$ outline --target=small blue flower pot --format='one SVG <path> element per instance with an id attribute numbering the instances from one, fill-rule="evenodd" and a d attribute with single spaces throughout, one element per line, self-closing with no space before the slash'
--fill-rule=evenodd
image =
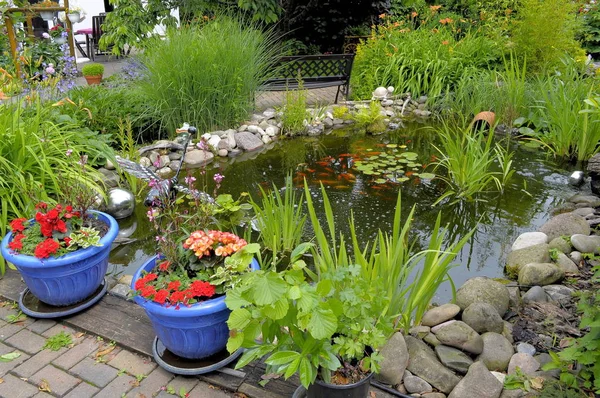
<path id="1" fill-rule="evenodd" d="M 104 280 L 108 265 L 108 261 L 111 245 L 118 233 L 119 229 L 117 222 L 111 215 L 97 211 L 90 211 L 91 215 L 96 215 L 110 227 L 100 241 L 101 246 L 77 250 L 60 257 L 52 257 L 44 259 L 39 259 L 33 256 L 19 254 L 8 248 L 8 245 L 12 239 L 12 233 L 8 233 L 2 241 L 0 249 L 5 260 L 15 265 L 32 294 L 44 303 L 54 306 L 68 306 L 84 300 L 93 294 Z"/>
<path id="2" fill-rule="evenodd" d="M 153 326 L 155 332 L 161 343 L 174 354 L 186 359 L 200 359 L 209 357 L 225 349 L 229 336 L 229 330 L 226 322 L 231 311 L 226 307 L 224 296 L 193 304 L 189 306 L 181 305 L 176 310 L 176 306 L 167 306 L 147 300 L 140 296 L 135 296 L 134 301 L 144 308 Z M 137 270 L 133 277 L 131 286 L 134 290 L 135 282 L 142 277 L 142 271 L 151 272 L 156 264 L 156 257 L 152 257 Z M 259 264 L 254 258 L 250 266 L 254 270 L 259 270 Z"/>

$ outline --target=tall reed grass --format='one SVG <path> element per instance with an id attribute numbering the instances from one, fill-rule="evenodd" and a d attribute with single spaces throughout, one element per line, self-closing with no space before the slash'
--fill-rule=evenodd
<path id="1" fill-rule="evenodd" d="M 191 25 L 169 30 L 164 40 L 157 40 L 147 48 L 141 61 L 147 69 L 147 77 L 140 82 L 141 94 L 147 99 L 149 106 L 159 110 L 168 131 L 172 131 L 186 121 L 198 127 L 201 133 L 219 127 L 228 128 L 246 118 L 254 103 L 254 94 L 268 72 L 277 50 L 272 34 L 242 22 L 238 17 L 219 16 L 204 25 Z"/>

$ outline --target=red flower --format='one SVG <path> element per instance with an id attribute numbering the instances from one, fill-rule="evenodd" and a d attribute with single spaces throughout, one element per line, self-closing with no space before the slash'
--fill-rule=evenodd
<path id="1" fill-rule="evenodd" d="M 170 295 L 169 300 L 172 303 L 184 302 L 186 297 L 185 291 L 175 291 Z"/>
<path id="2" fill-rule="evenodd" d="M 10 226 L 13 233 L 14 234 L 18 232 L 21 232 L 25 230 L 25 227 L 24 222 L 28 221 L 27 220 L 26 218 L 17 218 L 19 219 L 15 219 L 10 222 Z"/>
<path id="3" fill-rule="evenodd" d="M 64 239 L 64 243 L 65 242 L 67 247 L 71 246 L 70 245 L 70 242 L 73 240 L 69 237 L 65 237 Z"/>
<path id="4" fill-rule="evenodd" d="M 53 254 L 57 252 L 60 247 L 60 243 L 50 238 L 43 241 L 37 245 L 34 252 L 35 257 L 40 258 L 46 258 Z"/>
<path id="5" fill-rule="evenodd" d="M 36 204 L 35 209 L 45 209 L 43 210 L 47 209 L 47 205 L 48 206 L 45 202 L 38 202 L 40 203 Z"/>
<path id="6" fill-rule="evenodd" d="M 140 293 L 142 297 L 148 298 L 149 297 L 155 294 L 156 294 L 156 290 L 153 286 L 149 285 L 147 285 L 142 288 Z"/>
<path id="7" fill-rule="evenodd" d="M 136 281 L 134 286 L 135 290 L 140 290 L 146 285 L 146 281 L 144 278 L 140 278 L 137 280 Z"/>
<path id="8" fill-rule="evenodd" d="M 15 235 L 13 239 L 8 245 L 9 248 L 16 251 L 16 250 L 20 250 L 23 248 L 22 239 L 25 238 L 25 234 L 20 233 L 16 235 Z"/>
<path id="9" fill-rule="evenodd" d="M 167 271 L 168 267 L 170 266 L 170 262 L 168 261 L 164 261 L 159 264 L 159 270 L 162 271 Z"/>
<path id="10" fill-rule="evenodd" d="M 167 287 L 170 290 L 178 290 L 181 284 L 182 283 L 178 280 L 172 282 L 170 282 Z"/>
<path id="11" fill-rule="evenodd" d="M 210 297 L 214 295 L 215 293 L 215 287 L 210 284 L 209 282 L 203 281 L 193 281 L 191 284 L 190 289 L 194 297 L 195 296 L 201 296 Z"/>
<path id="12" fill-rule="evenodd" d="M 155 295 L 153 300 L 158 303 L 163 304 L 169 295 L 169 291 L 164 289 L 160 289 Z"/>
<path id="13" fill-rule="evenodd" d="M 157 274 L 153 273 L 148 273 L 144 278 L 147 282 L 150 281 L 156 280 L 158 276 Z"/>

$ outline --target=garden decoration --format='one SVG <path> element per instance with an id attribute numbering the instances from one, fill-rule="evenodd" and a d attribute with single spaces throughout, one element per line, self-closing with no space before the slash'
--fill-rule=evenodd
<path id="1" fill-rule="evenodd" d="M 17 218 L 10 223 L 11 230 L 2 241 L 1 250 L 3 258 L 17 267 L 27 287 L 20 295 L 19 305 L 24 314 L 39 318 L 51 318 L 69 315 L 87 308 L 100 300 L 106 291 L 105 277 L 111 245 L 118 233 L 119 228 L 115 219 L 109 215 L 101 212 L 83 209 L 76 210 L 70 205 L 56 205 L 53 209 L 43 202 L 36 206 L 37 211 L 34 219 Z"/>
<path id="2" fill-rule="evenodd" d="M 36 7 L 43 8 L 53 8 L 60 7 L 58 3 L 53 1 L 47 0 L 45 0 L 37 4 L 35 4 Z M 54 10 L 50 11 L 46 11 L 41 10 L 39 13 L 41 18 L 46 21 L 52 21 L 54 17 Z"/>
<path id="3" fill-rule="evenodd" d="M 214 201 L 208 194 L 195 190 L 193 185 L 195 178 L 188 175 L 185 180 L 189 187 L 178 187 L 179 168 L 174 178 L 161 181 L 151 180 L 150 185 L 154 187 L 145 202 L 150 206 L 148 217 L 156 230 L 159 255 L 148 260 L 135 274 L 132 281 L 135 301 L 145 309 L 157 336 L 153 345 L 154 358 L 162 367 L 174 373 L 189 375 L 210 372 L 228 364 L 241 354 L 241 349 L 230 355 L 225 349 L 230 334 L 226 323 L 230 312 L 226 307 L 224 295 L 244 273 L 260 268 L 253 255 L 260 250 L 259 244 L 249 244 L 243 239 L 233 233 L 220 231 L 226 224 L 219 221 L 219 216 L 228 217 L 228 210 L 222 205 L 229 195 L 221 195 Z M 125 169 L 135 175 L 140 175 L 146 178 L 154 173 L 144 168 Z M 193 126 L 183 131 L 185 143 L 184 154 L 190 140 L 190 133 L 197 131 Z M 177 191 L 184 193 L 189 202 L 182 198 L 176 198 Z M 119 158 L 118 163 L 128 167 L 129 163 Z M 232 212 L 240 211 L 237 205 L 230 208 Z"/>
<path id="4" fill-rule="evenodd" d="M 104 69 L 104 65 L 96 63 L 91 63 L 83 66 L 82 73 L 86 80 L 89 85 L 95 85 L 99 84 L 102 80 Z"/>
<path id="5" fill-rule="evenodd" d="M 55 43 L 61 45 L 65 43 L 66 43 L 68 35 L 68 29 L 67 29 L 61 25 L 54 25 L 49 31 L 49 33 Z"/>

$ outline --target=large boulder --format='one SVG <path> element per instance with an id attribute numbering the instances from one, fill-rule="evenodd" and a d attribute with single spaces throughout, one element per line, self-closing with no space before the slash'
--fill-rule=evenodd
<path id="1" fill-rule="evenodd" d="M 395 333 L 381 349 L 380 354 L 383 358 L 380 371 L 376 376 L 378 380 L 386 384 L 395 385 L 399 384 L 401 381 L 409 361 L 409 356 L 407 347 L 403 336 L 400 332 Z"/>
<path id="2" fill-rule="evenodd" d="M 556 249 L 563 253 L 567 254 L 571 252 L 572 250 L 571 244 L 563 237 L 558 237 L 549 242 L 549 248 L 552 249 Z"/>
<path id="3" fill-rule="evenodd" d="M 407 369 L 414 374 L 423 379 L 439 390 L 447 394 L 457 385 L 460 379 L 440 362 L 431 348 L 421 341 L 411 336 L 406 336 L 405 339 L 409 354 L 409 364 Z"/>
<path id="4" fill-rule="evenodd" d="M 483 362 L 475 362 L 469 369 L 465 377 L 458 383 L 454 389 L 448 396 L 448 398 L 499 398 L 503 388 L 503 384 L 488 370 Z"/>
<path id="5" fill-rule="evenodd" d="M 548 243 L 548 238 L 546 234 L 542 232 L 527 232 L 518 236 L 512 246 L 511 250 L 513 251 L 521 249 L 540 244 Z"/>
<path id="6" fill-rule="evenodd" d="M 201 167 L 209 163 L 213 160 L 214 156 L 212 152 L 201 150 L 193 150 L 186 153 L 186 155 L 184 159 L 184 163 L 189 167 Z"/>
<path id="7" fill-rule="evenodd" d="M 591 229 L 585 218 L 571 213 L 565 213 L 553 217 L 540 227 L 539 231 L 545 233 L 548 237 L 550 241 L 561 236 L 570 236 L 577 234 L 590 235 Z"/>
<path id="8" fill-rule="evenodd" d="M 456 294 L 456 303 L 463 311 L 471 304 L 475 302 L 483 302 L 491 304 L 498 312 L 501 317 L 507 311 L 509 304 L 509 294 L 505 285 L 486 277 L 475 277 L 466 281 L 461 288 L 459 288 Z"/>
<path id="9" fill-rule="evenodd" d="M 514 352 L 512 345 L 509 340 L 500 334 L 492 332 L 482 334 L 483 346 L 483 352 L 477 357 L 477 361 L 482 361 L 489 370 L 498 371 L 506 371 L 511 358 Z"/>
<path id="10" fill-rule="evenodd" d="M 589 207 L 596 207 L 600 206 L 600 199 L 598 196 L 592 195 L 587 195 L 577 194 L 568 199 L 569 202 L 577 204 L 583 204 L 588 206 Z"/>
<path id="11" fill-rule="evenodd" d="M 504 322 L 495 308 L 490 304 L 482 302 L 476 302 L 468 306 L 463 312 L 461 320 L 474 329 L 477 333 L 492 332 L 501 333 L 504 327 Z"/>
<path id="12" fill-rule="evenodd" d="M 238 148 L 247 151 L 253 151 L 261 148 L 265 145 L 262 140 L 250 132 L 239 132 L 241 133 L 236 133 L 234 138 Z"/>
<path id="13" fill-rule="evenodd" d="M 600 236 L 595 235 L 591 236 L 578 234 L 571 235 L 571 243 L 576 250 L 582 253 L 591 253 L 600 254 Z"/>
<path id="14" fill-rule="evenodd" d="M 459 306 L 455 304 L 448 303 L 428 310 L 423 316 L 421 322 L 422 326 L 428 326 L 432 327 L 447 321 L 454 318 L 461 310 Z"/>
<path id="15" fill-rule="evenodd" d="M 575 263 L 565 254 L 563 253 L 558 253 L 554 263 L 566 273 L 570 273 L 577 274 L 579 273 L 579 269 Z"/>
<path id="16" fill-rule="evenodd" d="M 517 273 L 524 265 L 535 262 L 539 262 L 543 263 L 551 261 L 549 250 L 550 246 L 546 243 L 543 243 L 512 251 L 508 254 L 507 259 L 506 266 L 508 270 Z"/>
<path id="17" fill-rule="evenodd" d="M 520 271 L 518 277 L 518 281 L 520 285 L 531 286 L 536 286 L 534 285 L 542 286 L 549 285 L 561 280 L 564 276 L 564 271 L 556 265 L 552 263 L 531 263 L 523 267 Z"/>
<path id="18" fill-rule="evenodd" d="M 444 345 L 439 345 L 435 347 L 435 352 L 440 360 L 445 366 L 462 374 L 465 374 L 473 363 L 473 360 L 467 355 L 461 351 L 455 348 Z"/>
<path id="19" fill-rule="evenodd" d="M 483 341 L 480 335 L 468 325 L 461 321 L 449 321 L 433 328 L 432 331 L 441 343 L 453 347 L 475 354 L 480 354 L 483 349 Z"/>

